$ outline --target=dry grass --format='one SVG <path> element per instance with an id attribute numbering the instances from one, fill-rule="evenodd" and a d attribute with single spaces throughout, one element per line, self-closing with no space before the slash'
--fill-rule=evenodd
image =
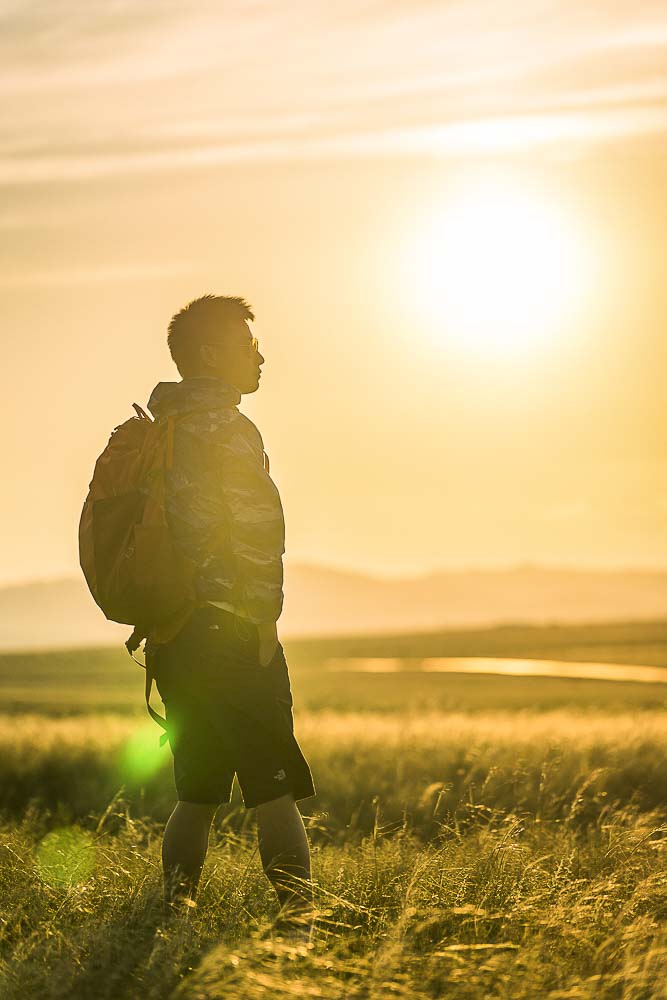
<path id="1" fill-rule="evenodd" d="M 357 1000 L 451 998 L 458 1000 L 658 1000 L 667 997 L 667 815 L 667 720 L 661 706 L 664 692 L 640 692 L 641 685 L 578 685 L 578 710 L 563 707 L 569 687 L 499 678 L 465 686 L 447 677 L 439 687 L 411 676 L 361 678 L 339 688 L 339 712 L 329 709 L 332 679 L 312 676 L 297 699 L 296 732 L 312 768 L 319 795 L 301 803 L 312 843 L 318 922 L 312 951 L 278 942 L 268 932 L 277 906 L 258 862 L 252 813 L 243 810 L 238 792 L 218 813 L 197 908 L 190 923 L 161 927 L 159 852 L 162 824 L 174 803 L 170 751 L 158 749 L 158 728 L 140 716 L 99 711 L 59 717 L 32 712 L 0 715 L 0 996 L 2 1000 L 158 998 L 248 1000 Z M 61 713 L 69 703 L 59 700 L 55 669 L 48 696 Z"/>
<path id="2" fill-rule="evenodd" d="M 209 854 L 198 905 L 190 926 L 159 927 L 159 828 L 149 822 L 130 819 L 122 809 L 103 817 L 87 835 L 93 866 L 79 884 L 59 882 L 40 860 L 39 842 L 45 828 L 37 815 L 3 828 L 0 995 L 7 1000 L 27 998 L 216 998 L 407 998 L 572 998 L 645 1000 L 661 997 L 667 971 L 665 830 L 657 816 L 618 810 L 584 829 L 572 822 L 543 822 L 506 815 L 479 816 L 464 829 L 445 825 L 428 845 L 420 842 L 403 829 L 388 836 L 378 827 L 358 844 L 316 845 L 312 857 L 319 917 L 312 951 L 279 943 L 266 935 L 276 907 L 259 865 L 251 829 L 238 836 L 228 829 L 218 831 Z"/>
<path id="3" fill-rule="evenodd" d="M 543 713 L 515 712 L 405 714 L 335 713 L 299 714 L 297 725 L 299 740 L 310 763 L 319 795 L 303 803 L 304 811 L 313 817 L 313 835 L 329 840 L 369 834 L 379 813 L 383 822 L 405 826 L 426 842 L 447 815 L 463 822 L 472 807 L 558 820 L 568 816 L 575 800 L 583 821 L 628 805 L 643 811 L 660 808 L 667 800 L 667 719 L 659 712 L 614 714 L 556 711 Z M 13 816 L 33 803 L 54 813 L 57 821 L 77 821 L 103 810 L 119 792 L 134 812 L 164 820 L 174 802 L 169 748 L 158 749 L 158 729 L 150 722 L 126 716 L 106 715 L 53 718 L 33 714 L 0 716 L 0 807 Z M 234 809 L 241 800 L 236 789 L 231 807 L 221 810 L 233 827 L 239 822 Z"/>

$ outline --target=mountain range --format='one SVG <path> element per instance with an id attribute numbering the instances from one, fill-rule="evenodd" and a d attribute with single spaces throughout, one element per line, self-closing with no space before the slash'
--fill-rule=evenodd
<path id="1" fill-rule="evenodd" d="M 285 563 L 285 604 L 278 625 L 281 638 L 430 631 L 450 627 L 474 627 L 508 623 L 570 623 L 654 620 L 667 616 L 667 571 L 634 569 L 574 569 L 526 565 L 503 569 L 446 570 L 405 578 L 385 578 L 312 564 Z M 104 645 L 125 641 L 130 627 L 106 621 L 94 603 L 82 578 L 64 578 L 0 587 L 0 649 L 9 650 Z"/>

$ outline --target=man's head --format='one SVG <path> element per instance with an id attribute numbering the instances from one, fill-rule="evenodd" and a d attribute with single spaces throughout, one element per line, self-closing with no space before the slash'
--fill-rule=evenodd
<path id="1" fill-rule="evenodd" d="M 264 361 L 248 324 L 255 318 L 249 306 L 243 299 L 236 297 L 216 296 L 208 294 L 194 300 L 173 316 L 168 328 L 168 344 L 171 355 L 182 377 L 215 376 L 234 386 L 242 393 L 255 392 L 259 386 L 260 366 Z"/>

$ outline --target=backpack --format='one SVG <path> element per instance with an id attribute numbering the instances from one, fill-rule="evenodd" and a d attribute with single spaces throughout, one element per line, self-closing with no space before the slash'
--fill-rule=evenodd
<path id="1" fill-rule="evenodd" d="M 172 466 L 175 417 L 154 421 L 138 404 L 132 404 L 137 414 L 115 428 L 107 445 L 97 460 L 79 522 L 79 559 L 90 592 L 107 619 L 135 627 L 125 645 L 132 657 L 145 637 L 160 643 L 166 641 L 179 631 L 196 605 L 194 586 L 195 564 L 174 547 L 168 527 L 165 508 L 165 474 Z M 165 731 L 160 741 L 162 746 L 167 737 L 165 720 L 152 709 L 149 701 L 153 675 L 148 662 L 142 665 L 146 670 L 146 702 L 150 715 Z"/>

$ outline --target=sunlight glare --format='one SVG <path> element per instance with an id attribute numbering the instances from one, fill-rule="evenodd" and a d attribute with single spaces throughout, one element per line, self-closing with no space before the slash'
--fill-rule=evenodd
<path id="1" fill-rule="evenodd" d="M 409 265 L 430 320 L 446 340 L 480 355 L 517 354 L 564 332 L 581 299 L 585 260 L 576 228 L 563 209 L 517 186 L 495 183 L 471 184 L 451 198 L 410 249 Z"/>

